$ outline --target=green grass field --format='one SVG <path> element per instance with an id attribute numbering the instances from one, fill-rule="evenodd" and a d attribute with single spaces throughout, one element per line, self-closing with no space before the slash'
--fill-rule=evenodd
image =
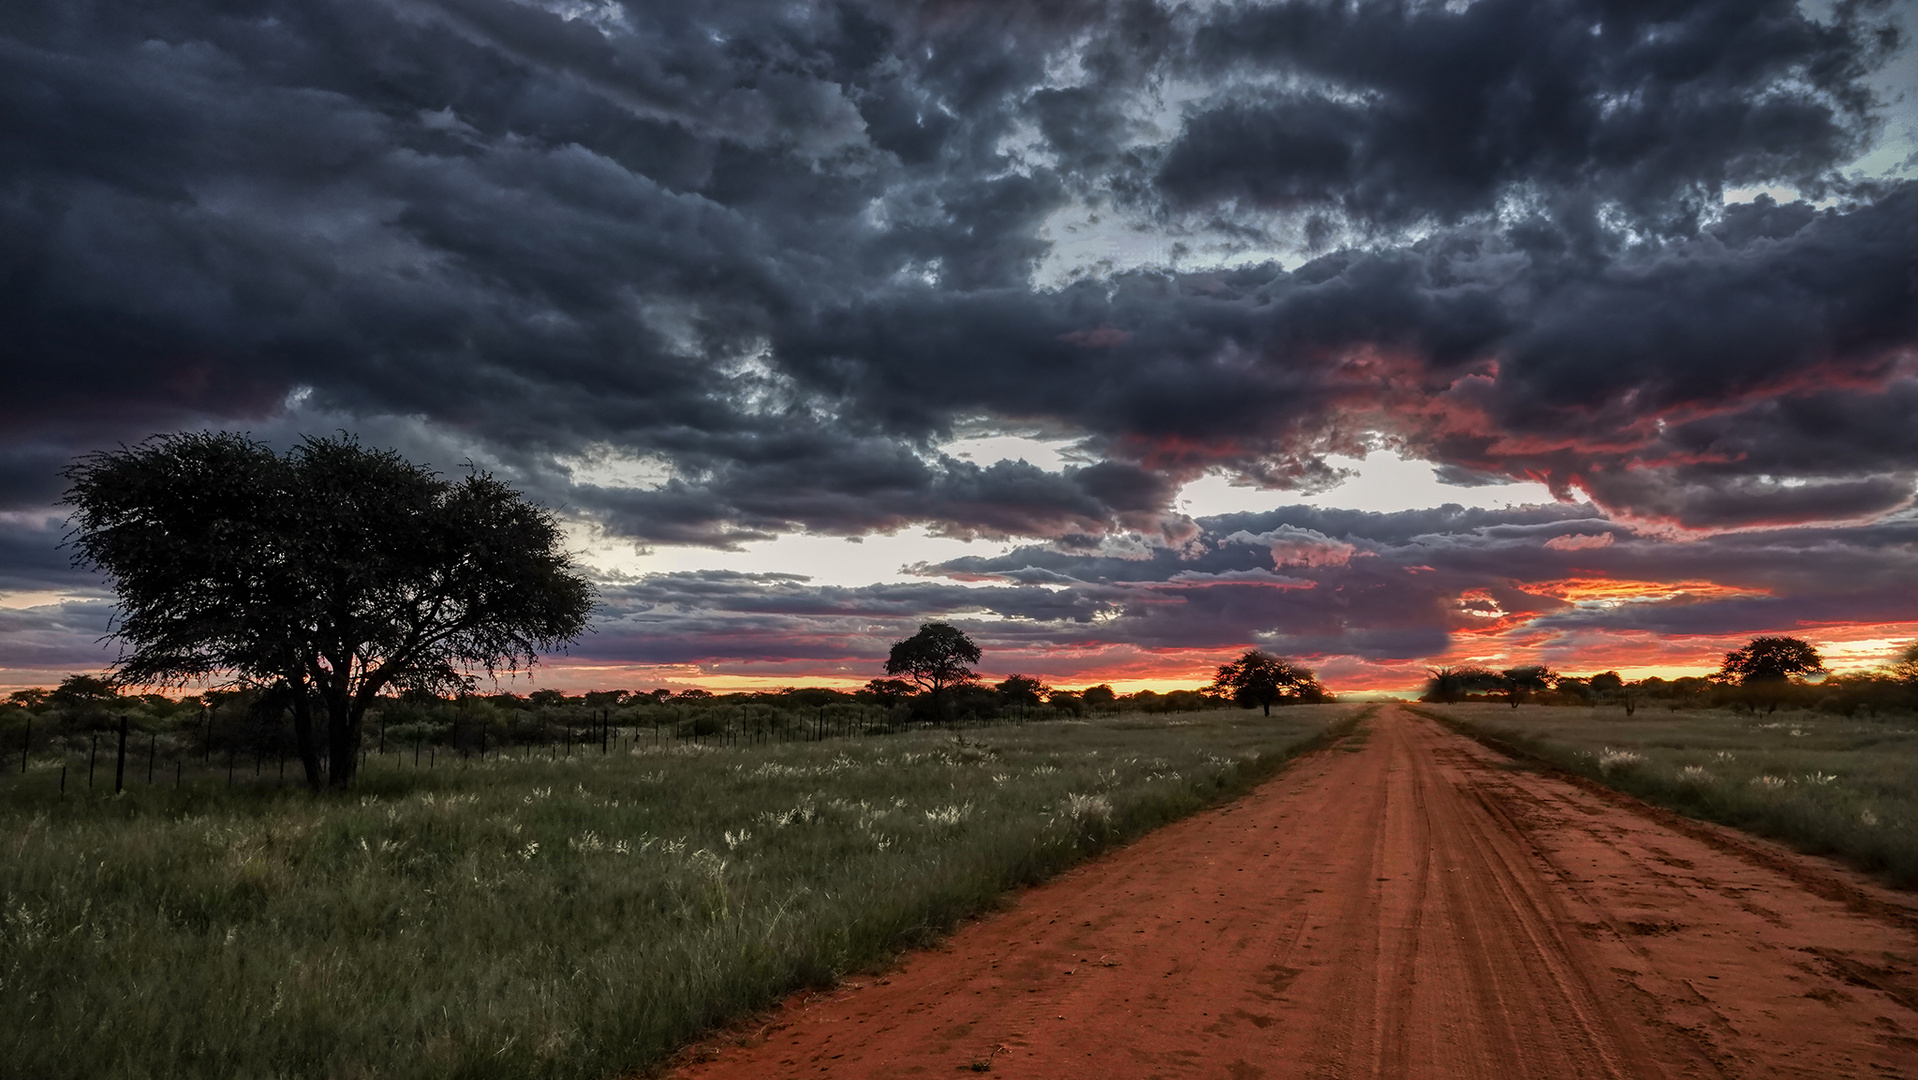
<path id="1" fill-rule="evenodd" d="M 1419 706 L 1423 710 L 1571 771 L 1688 815 L 1734 826 L 1787 842 L 1807 852 L 1839 857 L 1901 888 L 1918 888 L 1918 718 L 1910 715 L 1857 719 L 1807 711 L 1782 711 L 1767 715 L 1715 710 L 1682 711 L 1642 708 L 1631 718 L 1618 709 L 1473 704 Z"/>
<path id="2" fill-rule="evenodd" d="M 640 745 L 624 753 L 411 770 L 375 760 L 353 796 L 317 798 L 290 790 L 134 784 L 122 797 L 72 790 L 61 799 L 45 769 L 0 786 L 0 1015 L 0 1073 L 24 1077 L 605 1077 L 649 1069 L 703 1031 L 799 988 L 884 964 L 902 949 L 931 940 L 1016 887 L 1247 787 L 1317 740 L 1356 721 L 1362 706 L 1299 706 L 1264 717 L 1244 711 L 1038 723 L 1015 727 L 743 747 Z"/>

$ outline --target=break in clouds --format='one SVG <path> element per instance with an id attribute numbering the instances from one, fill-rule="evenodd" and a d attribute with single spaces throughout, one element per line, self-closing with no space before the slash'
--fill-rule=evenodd
<path id="1" fill-rule="evenodd" d="M 1909 52 L 1889 3 L 1485 1 L 1441 3 L 618 3 L 611 0 L 150 4 L 16 1 L 0 12 L 0 391 L 0 591 L 59 594 L 98 586 L 58 552 L 60 468 L 76 454 L 184 427 L 243 429 L 276 441 L 342 427 L 450 471 L 471 459 L 622 543 L 724 547 L 800 531 L 851 537 L 912 527 L 1015 543 L 1010 554 L 919 567 L 915 581 L 856 589 L 713 571 L 608 580 L 601 631 L 574 653 L 584 660 L 868 674 L 874 634 L 953 614 L 1035 670 L 1076 649 L 1105 663 L 1254 644 L 1351 665 L 1455 655 L 1483 635 L 1542 653 L 1607 634 L 1723 636 L 1790 626 L 1915 622 L 1912 505 L 1918 441 L 1918 182 L 1854 164 L 1900 132 L 1886 67 Z M 1539 509 L 1369 514 L 1303 508 L 1194 520 L 1176 507 L 1181 486 L 1208 473 L 1270 490 L 1274 507 L 1338 484 L 1335 460 L 1371 451 L 1425 459 L 1460 486 L 1539 480 L 1565 501 Z M 103 604 L 84 599 L 0 609 L 0 667 L 99 666 Z M 1072 441 L 1072 463 L 974 462 L 941 452 L 955 437 L 996 431 Z M 1562 583 L 1599 577 L 1666 585 L 1629 603 L 1590 603 Z"/>

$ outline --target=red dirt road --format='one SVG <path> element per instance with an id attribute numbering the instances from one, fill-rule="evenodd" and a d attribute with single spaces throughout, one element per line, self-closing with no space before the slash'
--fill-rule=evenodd
<path id="1" fill-rule="evenodd" d="M 1388 707 L 1369 723 L 1370 737 L 1308 757 L 1233 806 L 1192 817 L 1025 894 L 1011 910 L 964 927 L 941 949 L 911 956 L 897 971 L 790 1004 L 749 1032 L 709 1042 L 676 1075 L 692 1078 L 948 1076 L 975 1069 L 1018 1078 L 1289 1077 L 1918 1077 L 1918 909 L 1831 867 L 1699 825 L 1680 826 L 1623 799 L 1524 768 L 1403 710 Z"/>

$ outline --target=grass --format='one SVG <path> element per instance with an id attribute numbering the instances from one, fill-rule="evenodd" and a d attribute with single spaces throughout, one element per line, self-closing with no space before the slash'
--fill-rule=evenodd
<path id="1" fill-rule="evenodd" d="M 647 1070 L 714 1025 L 850 971 L 874 968 L 994 904 L 1008 888 L 1042 880 L 1084 857 L 1242 790 L 1361 714 L 1354 706 L 1301 706 L 1264 718 L 1246 711 L 1040 723 L 971 733 L 915 732 L 886 738 L 720 748 L 673 743 L 550 761 L 497 760 L 422 771 L 374 762 L 349 798 L 210 784 L 133 786 L 121 797 L 70 790 L 60 799 L 44 770 L 0 788 L 0 1015 L 0 1073 L 28 1077 L 601 1077 Z"/>
<path id="2" fill-rule="evenodd" d="M 1599 782 L 1685 814 L 1780 839 L 1806 852 L 1838 857 L 1902 889 L 1918 888 L 1918 718 L 1908 715 L 1868 720 L 1804 711 L 1752 715 L 1720 710 L 1658 711 L 1643 709 L 1629 719 L 1618 709 L 1485 705 L 1421 706 L 1425 712 Z"/>

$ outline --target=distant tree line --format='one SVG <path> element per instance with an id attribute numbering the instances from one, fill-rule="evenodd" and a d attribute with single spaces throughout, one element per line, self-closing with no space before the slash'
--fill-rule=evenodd
<path id="1" fill-rule="evenodd" d="M 1541 704 L 1620 707 L 1629 715 L 1642 705 L 1663 705 L 1672 709 L 1713 707 L 1770 712 L 1785 706 L 1849 715 L 1918 709 L 1918 642 L 1906 647 L 1893 662 L 1870 672 L 1829 674 L 1817 649 L 1798 638 L 1763 635 L 1726 654 L 1719 670 L 1703 676 L 1626 680 L 1613 670 L 1585 676 L 1558 673 L 1538 664 L 1498 670 L 1472 664 L 1430 669 L 1421 699 L 1430 702 L 1500 701 L 1515 706 L 1529 701 Z"/>

